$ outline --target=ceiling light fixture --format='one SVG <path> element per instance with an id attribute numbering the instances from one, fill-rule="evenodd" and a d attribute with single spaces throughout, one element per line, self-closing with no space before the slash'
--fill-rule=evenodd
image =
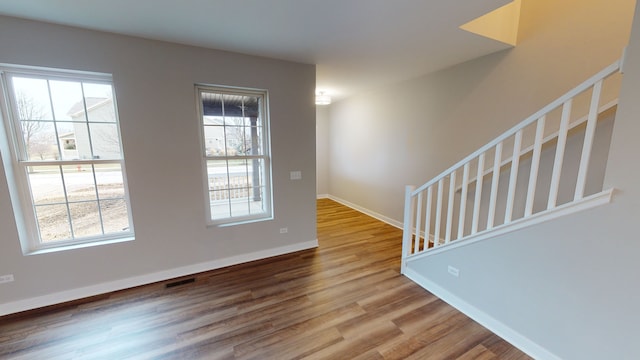
<path id="1" fill-rule="evenodd" d="M 322 91 L 316 95 L 315 102 L 316 105 L 327 105 L 331 104 L 331 97 L 328 95 L 327 95 Z"/>

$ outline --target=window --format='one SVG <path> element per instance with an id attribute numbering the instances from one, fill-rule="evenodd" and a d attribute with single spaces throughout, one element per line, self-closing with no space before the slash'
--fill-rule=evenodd
<path id="1" fill-rule="evenodd" d="M 228 224 L 267 219 L 272 217 L 268 126 L 267 95 L 266 91 L 246 90 L 231 88 L 204 86 L 197 86 L 202 143 L 203 173 L 205 177 L 208 217 L 210 224 Z"/>
<path id="2" fill-rule="evenodd" d="M 16 67 L 1 67 L 5 133 L 4 146 L 10 154 L 11 170 L 7 172 L 9 186 L 15 189 L 12 195 L 21 241 L 26 252 L 79 244 L 90 244 L 111 240 L 132 239 L 133 233 L 114 91 L 110 76 L 106 75 Z"/>

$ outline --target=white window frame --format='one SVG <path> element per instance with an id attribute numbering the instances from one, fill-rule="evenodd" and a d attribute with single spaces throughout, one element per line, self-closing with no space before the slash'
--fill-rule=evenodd
<path id="1" fill-rule="evenodd" d="M 203 183 L 207 226 L 228 226 L 273 219 L 273 200 L 270 139 L 269 99 L 267 90 L 203 84 L 195 84 L 200 137 Z M 202 93 L 214 93 L 223 95 L 256 97 L 260 98 L 259 105 L 259 120 L 262 133 L 260 147 L 260 155 L 228 155 L 217 155 L 207 154 L 207 142 L 205 134 L 205 117 L 202 98 Z M 260 178 L 263 183 L 259 186 L 265 190 L 261 193 L 262 211 L 251 214 L 235 216 L 232 211 L 233 206 L 231 196 L 227 205 L 231 215 L 223 218 L 213 218 L 212 209 L 213 205 L 209 185 L 208 161 L 250 160 L 259 159 L 262 165 L 260 169 Z M 223 144 L 227 144 L 226 139 L 222 139 Z M 228 167 L 225 173 L 229 177 Z M 246 201 L 250 201 L 248 196 Z"/>
<path id="2" fill-rule="evenodd" d="M 0 136 L 0 152 L 3 160 L 19 237 L 23 254 L 28 255 L 134 240 L 134 231 L 126 172 L 114 85 L 110 74 L 5 64 L 0 64 Z M 88 159 L 30 160 L 27 155 L 21 128 L 12 82 L 13 77 L 29 77 L 49 80 L 74 81 L 110 85 L 113 93 L 112 99 L 115 115 L 115 125 L 118 137 L 121 157 L 117 159 Z M 41 242 L 34 202 L 29 182 L 28 167 L 33 166 L 68 166 L 80 166 L 91 169 L 95 185 L 96 177 L 94 165 L 118 164 L 121 170 L 124 190 L 124 200 L 127 208 L 128 228 L 115 233 L 75 237 L 71 228 L 71 239 Z M 67 208 L 71 202 L 68 198 L 67 188 L 63 186 Z M 97 208 L 101 215 L 100 197 L 96 194 Z M 104 230 L 104 221 L 100 217 L 100 226 Z M 101 199 L 106 201 L 111 199 Z"/>

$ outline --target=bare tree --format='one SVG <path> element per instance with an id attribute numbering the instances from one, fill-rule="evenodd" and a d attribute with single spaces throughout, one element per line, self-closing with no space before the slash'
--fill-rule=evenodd
<path id="1" fill-rule="evenodd" d="M 234 145 L 231 148 L 227 146 L 227 151 L 231 150 L 236 152 L 236 154 L 241 155 L 248 155 L 248 152 L 251 148 L 251 139 L 247 136 L 246 132 L 246 128 L 244 123 L 245 119 L 240 117 L 228 117 L 225 121 L 233 123 L 225 127 L 226 131 L 226 135 L 227 145 Z"/>
<path id="2" fill-rule="evenodd" d="M 99 132 L 94 130 L 92 134 L 92 138 L 95 137 L 97 141 L 94 140 L 93 146 L 95 151 L 99 153 L 120 153 L 120 144 L 119 135 L 116 127 L 108 125 L 102 127 Z"/>
<path id="3" fill-rule="evenodd" d="M 16 95 L 17 108 L 26 148 L 29 154 L 39 154 L 42 160 L 44 155 L 51 150 L 49 146 L 52 134 L 43 134 L 47 126 L 46 122 L 38 121 L 46 118 L 46 112 L 43 104 L 38 104 L 34 98 L 23 92 L 18 92 Z"/>
<path id="4" fill-rule="evenodd" d="M 29 152 L 31 156 L 38 155 L 40 158 L 40 160 L 45 160 L 47 155 L 56 152 L 56 151 L 53 145 L 51 145 L 55 143 L 55 134 L 51 132 L 42 132 L 34 134 L 29 146 Z"/>

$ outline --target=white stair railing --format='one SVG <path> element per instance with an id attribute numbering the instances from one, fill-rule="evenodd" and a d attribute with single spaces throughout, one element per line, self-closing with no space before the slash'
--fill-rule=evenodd
<path id="1" fill-rule="evenodd" d="M 530 218 L 541 218 L 544 214 L 564 209 L 573 204 L 592 199 L 594 195 L 585 198 L 585 189 L 598 118 L 599 114 L 618 104 L 615 100 L 603 106 L 599 106 L 605 80 L 618 72 L 621 64 L 617 61 L 448 169 L 418 188 L 407 186 L 405 196 L 402 272 L 408 260 L 422 254 L 432 253 L 473 238 L 484 238 L 498 230 L 503 231 L 516 223 L 521 224 Z M 571 130 L 580 126 L 585 129 L 577 173 L 563 171 L 567 141 Z M 551 175 L 542 186 L 540 176 L 541 160 L 544 150 L 552 150 L 555 145 L 555 155 L 552 161 Z M 569 183 L 575 184 L 572 197 L 559 204 L 561 181 L 567 182 L 567 177 L 571 177 Z M 571 119 L 576 109 L 588 114 L 578 119 Z M 525 176 L 518 181 L 518 174 Z M 541 194 L 546 197 L 541 202 Z M 510 157 L 503 160 L 505 154 Z"/>

